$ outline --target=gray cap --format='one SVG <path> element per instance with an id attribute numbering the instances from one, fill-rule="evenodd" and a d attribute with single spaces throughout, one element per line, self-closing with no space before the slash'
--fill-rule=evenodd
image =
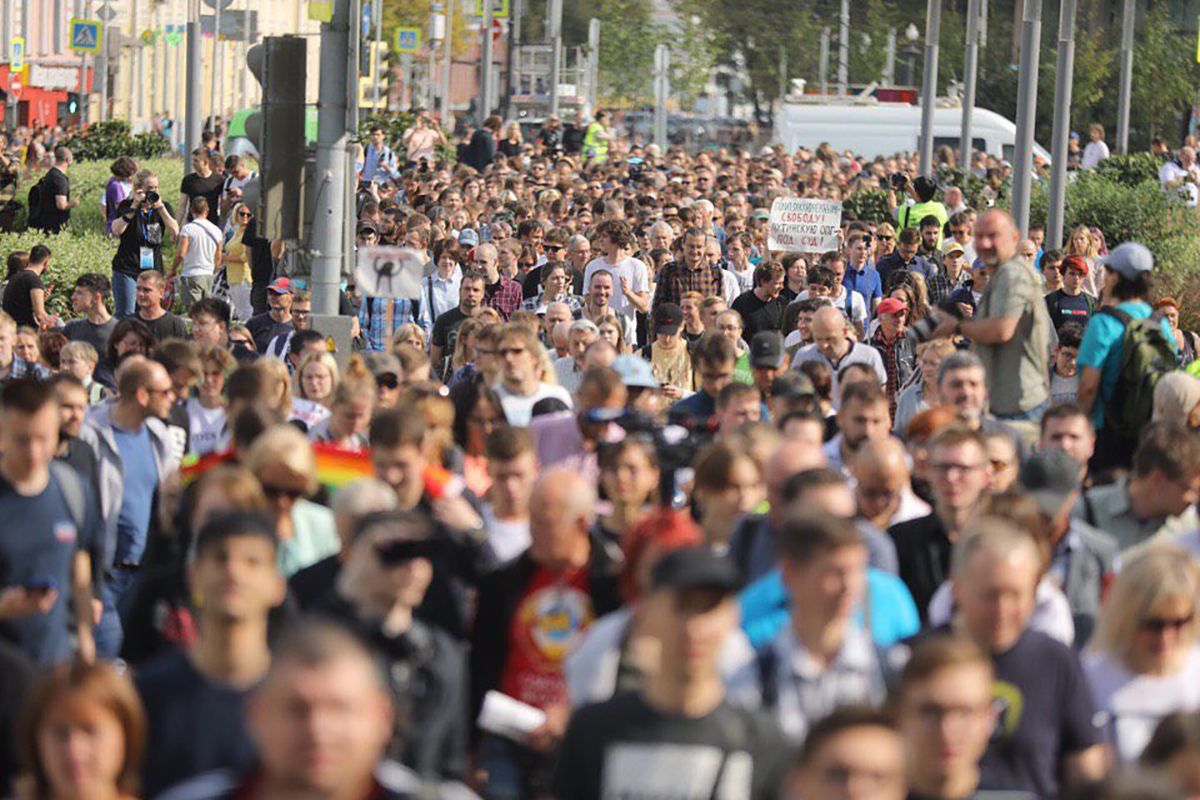
<path id="1" fill-rule="evenodd" d="M 368 353 L 364 358 L 365 365 L 374 377 L 390 374 L 401 377 L 405 374 L 397 357 L 389 353 L 375 351 Z"/>
<path id="2" fill-rule="evenodd" d="M 1052 517 L 1058 515 L 1072 495 L 1080 487 L 1080 464 L 1061 448 L 1049 448 L 1035 452 L 1026 459 L 1019 472 L 1019 481 L 1035 502 L 1042 513 Z"/>
<path id="3" fill-rule="evenodd" d="M 1098 258 L 1098 263 L 1105 265 L 1128 280 L 1136 280 L 1139 275 L 1152 271 L 1154 264 L 1154 257 L 1147 247 L 1137 242 L 1126 242 L 1116 247 L 1107 254 Z"/>

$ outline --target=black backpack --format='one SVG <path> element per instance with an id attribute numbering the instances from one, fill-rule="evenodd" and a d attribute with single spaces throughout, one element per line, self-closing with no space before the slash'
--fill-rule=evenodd
<path id="1" fill-rule="evenodd" d="M 1112 395 L 1105 404 L 1105 431 L 1135 440 L 1152 415 L 1154 389 L 1160 377 L 1178 368 L 1177 355 L 1161 329 L 1161 321 L 1155 318 L 1135 319 L 1121 308 L 1105 307 L 1099 312 L 1117 319 L 1124 327 L 1121 343 L 1120 371 Z"/>
<path id="2" fill-rule="evenodd" d="M 41 229 L 43 224 L 41 210 L 42 189 L 41 185 L 42 181 L 40 179 L 30 187 L 27 197 L 27 227 L 31 229 Z"/>

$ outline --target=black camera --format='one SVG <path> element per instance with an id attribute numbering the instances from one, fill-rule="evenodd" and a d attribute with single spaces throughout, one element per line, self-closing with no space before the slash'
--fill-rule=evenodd
<path id="1" fill-rule="evenodd" d="M 907 175 L 897 172 L 891 175 L 889 179 L 890 184 L 893 189 L 900 190 L 904 188 L 908 183 L 909 179 Z"/>
<path id="2" fill-rule="evenodd" d="M 921 344 L 930 340 L 939 323 L 938 318 L 933 314 L 929 314 L 908 328 L 906 335 L 913 341 L 914 345 Z M 936 308 L 958 319 L 962 319 L 963 315 L 956 302 L 948 298 L 937 304 Z"/>
<path id="3" fill-rule="evenodd" d="M 160 199 L 159 193 L 153 190 L 147 190 L 145 193 L 145 200 L 148 204 L 153 205 L 157 204 Z"/>

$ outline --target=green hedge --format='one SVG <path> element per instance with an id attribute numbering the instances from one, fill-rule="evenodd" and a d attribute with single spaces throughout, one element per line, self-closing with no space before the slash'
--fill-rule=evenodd
<path id="1" fill-rule="evenodd" d="M 121 119 L 90 125 L 86 130 L 68 138 L 63 144 L 70 148 L 77 161 L 111 160 L 121 156 L 130 156 L 138 160 L 159 158 L 170 151 L 170 141 L 164 134 L 153 132 L 132 135 L 129 124 Z"/>

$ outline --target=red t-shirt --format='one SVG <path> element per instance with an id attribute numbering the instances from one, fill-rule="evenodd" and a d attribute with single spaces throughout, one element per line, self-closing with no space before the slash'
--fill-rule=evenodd
<path id="1" fill-rule="evenodd" d="M 567 701 L 565 680 L 562 673 L 562 662 L 594 619 L 586 567 L 556 575 L 539 566 L 526 586 L 510 623 L 508 654 L 499 687 L 501 692 L 523 702 L 543 709 Z"/>

